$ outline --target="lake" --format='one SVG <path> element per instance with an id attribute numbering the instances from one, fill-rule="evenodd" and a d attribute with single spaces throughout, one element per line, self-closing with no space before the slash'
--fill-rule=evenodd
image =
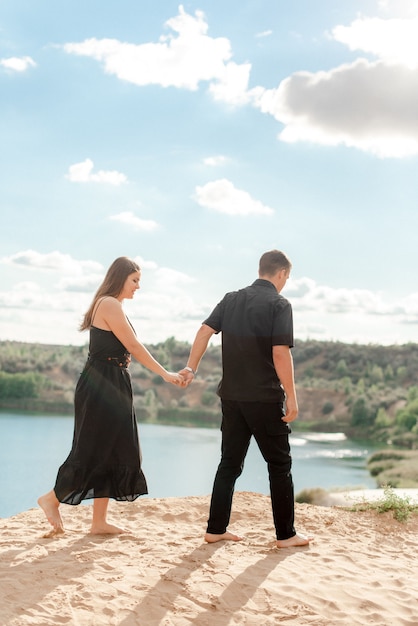
<path id="1" fill-rule="evenodd" d="M 36 506 L 37 497 L 53 487 L 58 468 L 68 455 L 72 443 L 73 416 L 46 416 L 0 413 L 0 517 L 8 517 Z M 220 432 L 214 429 L 138 424 L 143 458 L 143 469 L 148 481 L 150 497 L 171 497 L 210 494 L 214 476 L 220 457 Z M 343 434 L 309 433 L 295 431 L 291 436 L 293 463 L 292 471 L 296 494 L 303 489 L 321 487 L 325 489 L 340 488 L 376 488 L 376 483 L 366 470 L 366 459 L 373 451 L 371 444 L 364 445 L 346 439 Z M 243 473 L 236 483 L 236 490 L 269 494 L 267 469 L 256 444 L 252 440 Z"/>

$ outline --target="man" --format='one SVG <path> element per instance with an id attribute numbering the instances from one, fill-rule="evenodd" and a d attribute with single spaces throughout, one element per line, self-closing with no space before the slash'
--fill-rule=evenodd
<path id="1" fill-rule="evenodd" d="M 222 333 L 222 377 L 218 389 L 222 407 L 222 452 L 213 487 L 208 524 L 205 540 L 210 543 L 222 540 L 240 541 L 242 538 L 228 531 L 235 482 L 242 472 L 251 437 L 254 436 L 268 467 L 273 518 L 276 530 L 276 544 L 278 548 L 308 545 L 309 539 L 296 533 L 294 526 L 294 497 L 289 440 L 289 423 L 296 419 L 298 412 L 291 349 L 293 345 L 293 322 L 291 305 L 280 293 L 290 275 L 291 264 L 284 252 L 273 250 L 263 254 L 259 263 L 259 278 L 251 285 L 238 291 L 227 293 L 199 329 L 191 349 L 187 365 L 180 373 L 184 377 L 186 386 L 192 381 L 212 334 Z"/>

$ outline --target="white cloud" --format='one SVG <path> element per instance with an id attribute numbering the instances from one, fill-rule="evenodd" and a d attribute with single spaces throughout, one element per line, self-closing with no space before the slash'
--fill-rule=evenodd
<path id="1" fill-rule="evenodd" d="M 13 71 L 19 72 L 23 72 L 32 67 L 36 67 L 36 63 L 32 58 L 28 56 L 22 57 L 12 57 L 8 58 L 0 59 L 0 66 Z"/>
<path id="2" fill-rule="evenodd" d="M 146 260 L 139 256 L 135 258 L 135 260 L 142 270 L 146 270 L 145 277 L 146 282 L 151 284 L 153 290 L 160 292 L 164 292 L 181 289 L 185 286 L 195 282 L 194 278 L 187 274 L 171 268 L 159 266 L 155 261 Z"/>
<path id="3" fill-rule="evenodd" d="M 28 250 L 19 252 L 8 257 L 4 257 L 0 262 L 23 267 L 30 269 L 59 271 L 66 274 L 79 275 L 84 273 L 99 272 L 102 270 L 102 265 L 94 261 L 79 261 L 66 254 L 55 251 L 43 254 L 30 249 Z"/>
<path id="4" fill-rule="evenodd" d="M 87 158 L 85 161 L 71 165 L 69 168 L 69 172 L 65 177 L 72 182 L 83 183 L 88 182 L 105 183 L 117 186 L 126 182 L 127 178 L 124 174 L 117 171 L 108 171 L 100 170 L 96 173 L 93 173 L 94 164 L 91 159 Z"/>
<path id="5" fill-rule="evenodd" d="M 251 95 L 248 91 L 249 78 L 251 67 L 249 63 L 238 65 L 230 61 L 225 67 L 218 80 L 210 85 L 209 90 L 215 100 L 222 101 L 234 106 L 245 104 L 250 101 Z"/>
<path id="6" fill-rule="evenodd" d="M 204 164 L 209 166 L 212 167 L 216 167 L 221 166 L 228 162 L 228 158 L 226 156 L 222 155 L 216 155 L 218 156 L 208 157 L 204 159 Z"/>
<path id="7" fill-rule="evenodd" d="M 121 79 L 140 86 L 155 84 L 164 87 L 175 87 L 196 91 L 201 81 L 211 82 L 211 88 L 215 97 L 236 104 L 245 99 L 245 91 L 250 67 L 248 64 L 240 65 L 230 62 L 232 55 L 230 41 L 224 37 L 213 38 L 207 35 L 208 25 L 203 12 L 197 10 L 193 16 L 185 12 L 184 8 L 180 4 L 178 15 L 168 20 L 165 25 L 173 32 L 160 37 L 157 43 L 132 44 L 113 39 L 101 39 L 91 38 L 79 43 L 68 43 L 63 46 L 66 53 L 93 58 L 103 64 L 106 73 L 114 75 Z"/>
<path id="8" fill-rule="evenodd" d="M 360 50 L 375 55 L 380 59 L 391 63 L 400 64 L 413 68 L 418 66 L 418 18 L 410 19 L 386 19 L 361 17 L 348 26 L 338 25 L 332 31 L 333 38 L 338 41 L 348 46 L 350 50 Z"/>
<path id="9" fill-rule="evenodd" d="M 385 14 L 399 18 L 402 17 L 415 17 L 418 13 L 418 6 L 416 0 L 378 0 L 378 5 L 380 10 Z"/>
<path id="10" fill-rule="evenodd" d="M 286 285 L 284 294 L 291 301 L 294 311 L 296 337 L 305 338 L 363 343 L 377 342 L 381 344 L 400 343 L 410 340 L 408 325 L 418 324 L 418 292 L 395 301 L 389 295 L 387 303 L 382 294 L 366 290 L 338 288 L 318 284 L 311 278 L 292 279 Z M 103 278 L 104 270 L 94 273 L 86 273 L 76 276 L 63 277 L 57 285 L 49 281 L 42 285 L 34 280 L 16 283 L 12 289 L 0 291 L 0 322 L 4 339 L 49 343 L 86 343 L 88 336 L 77 331 L 83 313 L 87 308 L 95 291 Z M 205 301 L 205 297 L 197 296 L 192 285 L 199 280 L 173 268 L 161 267 L 155 262 L 137 258 L 141 268 L 145 270 L 141 282 L 141 289 L 133 300 L 126 301 L 125 308 L 142 341 L 154 344 L 174 335 L 178 340 L 192 341 L 198 328 L 213 307 L 213 299 L 209 302 Z"/>
<path id="11" fill-rule="evenodd" d="M 335 288 L 324 285 L 318 285 L 313 279 L 305 278 L 295 279 L 291 278 L 282 292 L 292 303 L 295 310 L 301 312 L 312 312 L 332 314 L 353 314 L 365 316 L 392 317 L 401 323 L 406 323 L 412 319 L 418 322 L 418 293 L 410 295 L 397 301 L 386 302 L 380 293 L 362 289 Z"/>
<path id="12" fill-rule="evenodd" d="M 269 29 L 258 33 L 256 35 L 257 38 L 265 38 L 271 36 L 273 33 L 273 31 Z"/>
<path id="13" fill-rule="evenodd" d="M 201 300 L 193 297 L 190 286 L 197 281 L 192 276 L 170 267 L 159 266 L 154 260 L 146 260 L 141 257 L 136 257 L 135 260 L 141 268 L 142 272 L 141 281 L 141 290 L 134 300 L 126 304 L 129 308 L 129 316 L 131 320 L 139 319 L 140 323 L 134 325 L 142 329 L 146 326 L 152 329 L 152 336 L 148 338 L 147 331 L 147 341 L 153 341 L 156 334 L 160 341 L 170 336 L 184 339 L 184 333 L 187 326 L 189 339 L 197 329 L 196 319 L 201 322 L 208 313 L 209 307 L 204 305 Z"/>
<path id="14" fill-rule="evenodd" d="M 381 157 L 404 157 L 418 153 L 418 93 L 415 87 L 418 76 L 417 72 L 406 67 L 359 59 L 353 63 L 325 72 L 299 72 L 286 79 L 274 90 L 254 90 L 254 103 L 262 112 L 270 114 L 286 126 L 279 136 L 281 140 L 291 143 L 299 141 L 309 141 L 325 145 L 344 145 L 370 152 Z"/>
<path id="15" fill-rule="evenodd" d="M 146 260 L 139 256 L 136 256 L 133 260 L 138 264 L 142 271 L 143 270 L 145 269 L 150 270 L 157 270 L 159 265 L 155 262 Z"/>
<path id="16" fill-rule="evenodd" d="M 158 228 L 158 223 L 153 220 L 148 220 L 142 219 L 136 216 L 132 212 L 126 211 L 109 217 L 110 220 L 117 221 L 123 224 L 125 224 L 137 231 L 145 231 L 149 232 L 154 230 Z"/>
<path id="17" fill-rule="evenodd" d="M 259 215 L 271 215 L 274 213 L 273 209 L 252 198 L 248 192 L 236 188 L 233 183 L 226 179 L 221 179 L 210 182 L 203 186 L 196 186 L 196 199 L 199 205 L 209 208 L 224 214 L 236 216 Z"/>
<path id="18" fill-rule="evenodd" d="M 249 104 L 276 118 L 284 127 L 278 137 L 283 141 L 291 143 L 305 141 L 329 146 L 346 145 L 385 158 L 401 158 L 418 154 L 417 93 L 414 87 L 418 77 L 418 9 L 411 0 L 394 2 L 387 0 L 379 4 L 387 15 L 398 9 L 398 16 L 382 19 L 361 16 L 348 25 L 336 25 L 330 36 L 352 49 L 377 56 L 377 61 L 358 59 L 353 63 L 317 73 L 298 72 L 288 77 L 275 89 L 266 89 L 260 86 L 249 89 L 251 63 L 238 64 L 233 61 L 230 41 L 224 37 L 213 38 L 208 35 L 208 26 L 204 13 L 199 10 L 190 16 L 180 4 L 178 15 L 165 22 L 170 33 L 160 37 L 157 43 L 134 44 L 121 42 L 115 39 L 89 39 L 79 43 L 68 43 L 63 47 L 68 53 L 91 57 L 102 63 L 106 72 L 138 85 L 154 84 L 196 90 L 201 82 L 207 82 L 214 99 L 235 106 Z M 256 35 L 260 38 L 271 35 L 271 31 L 267 30 Z"/>
<path id="19" fill-rule="evenodd" d="M 407 327 L 412 324 L 418 325 L 418 293 L 395 300 L 388 293 L 386 299 L 383 294 L 363 289 L 336 288 L 318 284 L 310 278 L 295 279 L 291 278 L 283 291 L 283 295 L 289 298 L 293 306 L 296 337 L 301 338 L 342 341 L 350 343 L 377 343 L 384 345 L 403 343 L 410 340 L 411 333 Z"/>
<path id="20" fill-rule="evenodd" d="M 0 292 L 0 308 L 10 309 L 11 308 L 39 308 L 42 302 L 42 293 L 38 283 L 31 281 L 23 281 L 15 284 L 11 290 L 7 292 Z"/>
<path id="21" fill-rule="evenodd" d="M 80 313 L 85 304 L 80 308 L 80 302 L 74 293 L 70 294 L 64 291 L 54 290 L 50 290 L 33 281 L 26 281 L 16 283 L 13 288 L 7 291 L 0 292 L 0 314 L 3 314 L 3 309 L 8 310 L 12 309 L 16 311 L 27 312 L 36 318 L 36 312 L 40 311 L 48 313 L 61 313 L 64 315 L 70 312 L 76 312 Z M 34 319 L 31 320 L 33 325 Z"/>
<path id="22" fill-rule="evenodd" d="M 184 294 L 184 288 L 195 282 L 193 278 L 186 274 L 177 270 L 165 267 L 159 267 L 156 272 L 156 281 L 155 288 L 157 292 L 172 293 L 176 293 L 180 292 L 182 298 Z"/>
<path id="23" fill-rule="evenodd" d="M 418 7 L 416 3 L 404 2 L 402 8 L 399 3 L 387 1 L 380 6 L 388 11 L 398 9 L 398 16 L 385 19 L 360 16 L 349 25 L 338 25 L 333 28 L 331 36 L 349 48 L 375 56 L 376 60 L 360 59 L 326 71 L 312 72 L 300 71 L 284 79 L 276 89 L 265 89 L 259 86 L 249 91 L 254 106 L 262 111 L 275 117 L 284 127 L 278 137 L 283 141 L 291 143 L 304 141 L 331 146 L 343 145 L 362 150 L 383 158 L 402 158 L 418 154 L 418 93 L 415 87 L 418 77 Z"/>
<path id="24" fill-rule="evenodd" d="M 93 294 L 96 291 L 99 284 L 100 284 L 104 277 L 105 272 L 104 271 L 99 274 L 93 273 L 83 276 L 77 275 L 79 276 L 66 277 L 59 280 L 56 286 L 60 290 L 64 292 Z"/>
<path id="25" fill-rule="evenodd" d="M 210 310 L 210 305 L 194 298 L 186 289 L 181 290 L 172 286 L 166 291 L 160 291 L 157 289 L 148 290 L 146 286 L 141 290 L 134 300 L 127 305 L 130 308 L 129 319 L 137 318 L 141 320 L 140 324 L 134 325 L 143 327 L 143 320 L 156 327 L 158 341 L 163 340 L 169 336 L 175 335 L 174 328 L 180 324 L 183 325 L 184 320 L 191 320 L 187 340 L 191 340 Z M 161 331 L 162 327 L 166 329 L 162 335 Z"/>
<path id="26" fill-rule="evenodd" d="M 79 332 L 78 328 L 84 311 L 86 311 L 97 288 L 103 279 L 105 269 L 98 263 L 90 261 L 77 261 L 66 255 L 56 252 L 44 255 L 30 250 L 0 260 L 0 263 L 13 263 L 21 266 L 26 280 L 16 282 L 11 288 L 0 290 L 0 323 L 3 339 L 22 341 L 63 344 L 87 344 L 88 334 Z M 135 257 L 143 272 L 140 290 L 134 299 L 125 301 L 125 308 L 141 340 L 150 343 L 157 343 L 174 335 L 176 339 L 191 341 L 200 324 L 211 308 L 202 297 L 195 297 L 190 287 L 197 279 L 170 267 L 161 267 L 154 261 Z M 56 270 L 54 274 L 45 274 L 45 269 Z M 30 280 L 26 279 L 30 268 Z"/>

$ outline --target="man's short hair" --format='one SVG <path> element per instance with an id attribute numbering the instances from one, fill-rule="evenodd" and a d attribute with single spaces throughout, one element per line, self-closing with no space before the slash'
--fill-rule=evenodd
<path id="1" fill-rule="evenodd" d="M 259 263 L 259 276 L 272 276 L 278 271 L 282 269 L 291 270 L 292 265 L 289 259 L 286 254 L 281 251 L 277 250 L 272 250 L 264 253 L 261 257 Z"/>

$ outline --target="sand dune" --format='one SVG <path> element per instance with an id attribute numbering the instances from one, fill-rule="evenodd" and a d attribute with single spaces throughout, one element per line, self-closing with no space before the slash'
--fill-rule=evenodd
<path id="1" fill-rule="evenodd" d="M 235 495 L 231 529 L 247 538 L 241 543 L 224 542 L 208 545 L 202 539 L 208 511 L 209 497 L 142 499 L 132 503 L 110 505 L 110 521 L 126 528 L 126 534 L 109 538 L 87 535 L 91 509 L 87 506 L 62 507 L 66 534 L 55 538 L 41 538 L 48 528 L 40 510 L 34 509 L 0 521 L 0 626 L 52 625 L 99 626 L 169 626 L 314 625 L 318 626 L 359 625 L 389 626 L 418 624 L 418 516 L 414 514 L 406 524 L 396 521 L 391 513 L 353 512 L 336 507 L 322 507 L 305 504 L 296 504 L 297 530 L 316 537 L 308 548 L 274 549 L 274 537 L 269 497 L 258 494 L 240 492 Z"/>

